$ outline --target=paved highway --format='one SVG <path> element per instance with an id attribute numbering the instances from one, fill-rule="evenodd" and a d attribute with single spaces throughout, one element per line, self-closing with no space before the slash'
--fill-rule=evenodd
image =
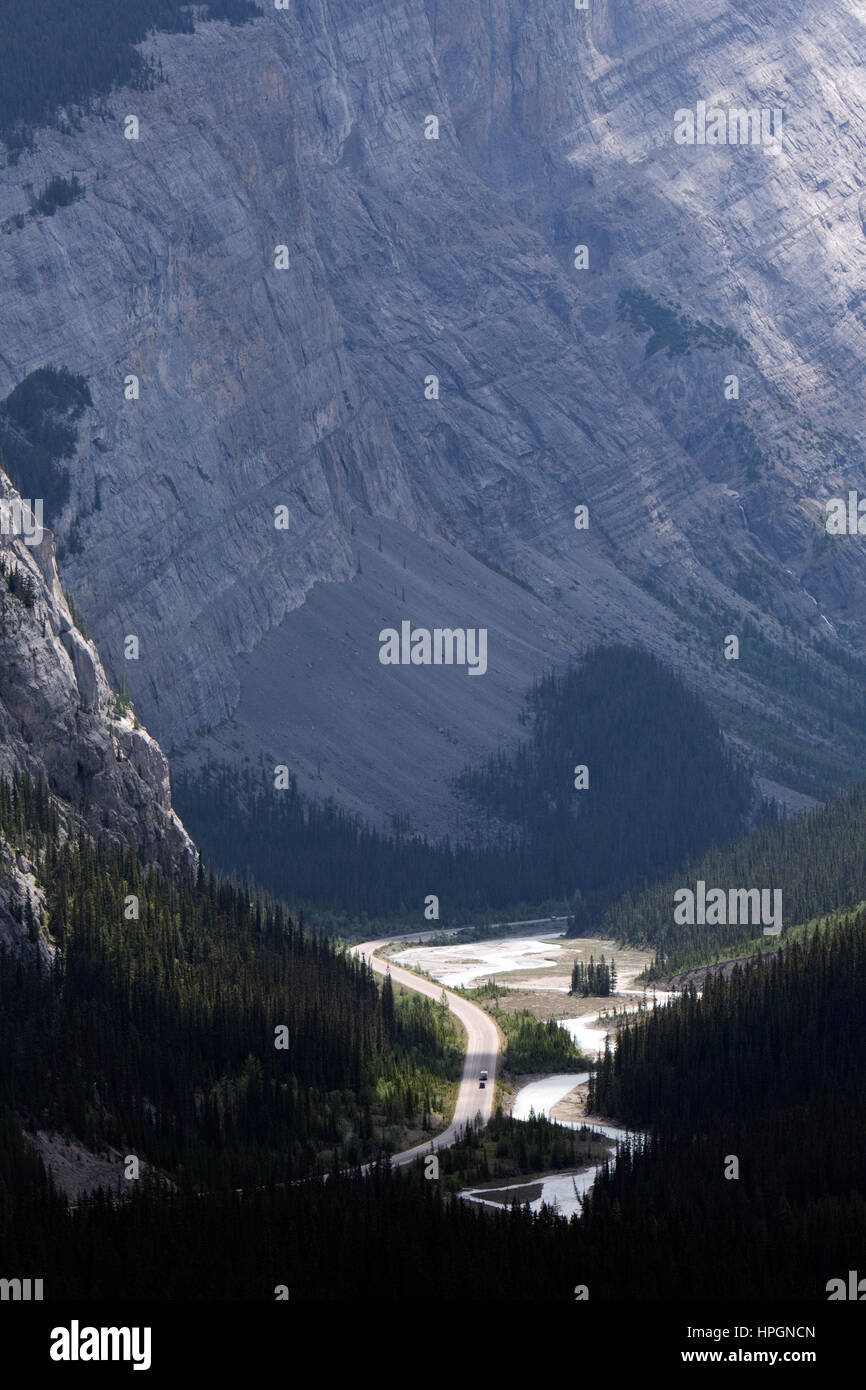
<path id="1" fill-rule="evenodd" d="M 479 1113 L 485 1125 L 492 1116 L 494 1104 L 496 1068 L 503 1038 L 494 1020 L 474 1003 L 444 990 L 449 1008 L 462 1024 L 467 1034 L 466 1056 L 463 1075 L 451 1124 L 441 1133 L 410 1149 L 391 1156 L 392 1165 L 407 1164 L 420 1155 L 452 1145 L 468 1120 L 475 1121 Z M 392 982 L 426 995 L 438 1002 L 443 995 L 443 986 L 376 956 L 374 951 L 396 940 L 391 936 L 382 940 L 367 942 L 351 948 L 351 953 L 366 960 L 377 974 L 385 975 L 390 971 Z M 481 1070 L 488 1070 L 488 1081 L 484 1090 L 480 1089 L 479 1080 Z M 417 934 L 410 939 L 418 940 Z"/>

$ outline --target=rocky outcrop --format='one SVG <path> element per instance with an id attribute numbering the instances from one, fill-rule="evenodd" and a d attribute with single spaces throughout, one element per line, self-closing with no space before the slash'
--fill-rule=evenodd
<path id="1" fill-rule="evenodd" d="M 677 973 L 666 980 L 656 982 L 656 986 L 659 990 L 680 992 L 693 988 L 699 990 L 703 988 L 707 978 L 719 976 L 724 979 L 730 978 L 736 968 L 744 969 L 754 964 L 757 958 L 756 953 L 749 956 L 739 957 Z"/>
<path id="2" fill-rule="evenodd" d="M 48 931 L 44 928 L 45 897 L 38 880 L 38 866 L 13 847 L 0 834 L 0 947 L 9 949 L 21 956 L 38 956 L 42 963 L 51 964 L 55 958 L 56 946 Z"/>
<path id="3" fill-rule="evenodd" d="M 45 529 L 38 544 L 31 545 L 7 525 L 8 534 L 0 535 L 0 774 L 8 779 L 17 771 L 49 786 L 67 829 L 83 828 L 106 845 L 132 846 L 147 863 L 157 863 L 171 873 L 190 873 L 195 866 L 195 849 L 171 806 L 168 766 L 164 755 L 127 704 L 111 690 L 95 645 L 76 628 L 58 577 L 53 535 Z M 33 868 L 14 861 L 14 848 L 6 847 L 2 890 L 20 905 L 29 880 L 22 886 L 19 876 L 33 874 Z M 0 501 L 12 502 L 17 495 L 0 469 Z M 0 919 L 8 915 L 9 903 L 0 898 Z"/>
<path id="4" fill-rule="evenodd" d="M 204 729 L 223 752 L 268 753 L 368 813 L 400 812 L 434 832 L 448 817 L 447 779 L 462 761 L 516 735 L 520 696 L 538 669 L 609 633 L 652 646 L 738 717 L 775 720 L 782 751 L 763 769 L 782 783 L 801 774 L 795 743 L 832 742 L 826 719 L 759 672 L 747 675 L 719 657 L 724 635 L 750 615 L 781 653 L 816 637 L 860 653 L 866 641 L 866 562 L 857 538 L 828 538 L 821 525 L 825 498 L 866 483 L 859 415 L 866 351 L 862 96 L 855 81 L 860 20 L 853 0 L 817 10 L 784 0 L 744 8 L 727 0 L 593 0 L 588 11 L 510 0 L 480 8 L 446 0 L 334 3 L 273 10 L 243 28 L 204 23 L 195 35 L 159 35 L 147 45 L 165 77 L 152 91 L 118 92 L 71 133 L 46 132 L 0 179 L 1 396 L 46 362 L 86 376 L 94 405 L 81 420 L 70 502 L 58 523 L 66 575 L 116 683 L 123 677 L 162 744 L 194 758 Z M 396 620 L 480 626 L 484 591 L 497 620 L 486 678 L 446 689 L 422 680 L 398 695 L 377 666 L 377 631 Z M 676 145 L 673 113 L 701 101 L 785 108 L 783 150 Z M 50 218 L 16 217 L 53 174 L 79 178 L 85 195 Z M 380 740 L 399 727 L 390 762 L 362 777 L 356 751 L 368 728 Z M 96 698 L 82 649 L 69 637 L 66 651 L 81 706 Z M 334 674 L 306 703 L 296 686 L 324 652 Z M 345 693 L 358 687 L 365 716 L 346 723 Z M 126 114 L 139 116 L 140 139 L 123 139 Z M 572 525 L 578 503 L 590 506 L 589 530 Z M 126 636 L 139 638 L 139 660 L 124 660 Z M 575 269 L 575 246 L 587 246 L 588 269 Z M 725 379 L 736 375 L 739 399 L 725 399 Z"/>

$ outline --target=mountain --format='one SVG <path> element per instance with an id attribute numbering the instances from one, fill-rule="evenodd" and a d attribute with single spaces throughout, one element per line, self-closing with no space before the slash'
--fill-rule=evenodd
<path id="1" fill-rule="evenodd" d="M 866 1230 L 866 1216 L 860 1155 L 866 1111 L 866 1049 L 862 1005 L 866 919 L 863 912 L 837 916 L 808 939 L 767 960 L 736 968 L 729 979 L 707 978 L 702 999 L 692 991 L 645 1016 L 627 1021 L 591 1081 L 588 1107 L 653 1131 L 648 1145 L 631 1144 L 588 1196 L 580 1225 L 597 1254 L 596 1285 L 602 1297 L 690 1299 L 826 1299 L 855 1262 Z M 619 1243 L 623 1232 L 639 1232 L 640 1254 L 632 1241 Z M 813 1142 L 816 1136 L 833 1136 L 830 1143 Z"/>
<path id="2" fill-rule="evenodd" d="M 155 736 L 194 767 L 207 755 L 291 764 L 303 789 L 382 822 L 393 812 L 433 835 L 453 825 L 453 779 L 464 765 L 518 741 L 521 696 L 529 679 L 611 633 L 654 649 L 710 696 L 726 729 L 757 753 L 771 791 L 821 797 L 850 781 L 866 728 L 860 695 L 838 714 L 839 695 L 862 686 L 864 562 L 860 539 L 826 534 L 824 502 L 865 484 L 858 410 L 865 359 L 862 100 L 852 76 L 863 25 L 853 0 L 825 9 L 743 0 L 653 1 L 640 7 L 600 0 L 587 12 L 506 0 L 490 15 L 440 0 L 356 6 L 338 0 L 322 9 L 265 7 L 247 23 L 199 22 L 193 32 L 152 34 L 138 49 L 152 71 L 33 132 L 0 172 L 0 388 L 6 420 L 16 392 L 44 367 L 83 378 L 91 401 L 75 420 L 75 445 L 56 465 L 69 490 L 53 517 L 68 578 L 117 684 L 122 676 Z M 379 631 L 403 622 L 489 629 L 487 674 L 380 667 Z M 675 114 L 702 101 L 783 111 L 781 149 L 676 144 Z M 726 635 L 741 634 L 740 663 L 723 659 Z M 126 634 L 140 636 L 140 660 L 123 659 Z M 577 505 L 589 507 L 588 529 L 574 529 Z M 288 507 L 288 529 L 275 526 L 275 507 Z"/>
<path id="3" fill-rule="evenodd" d="M 591 929 L 601 911 L 630 888 L 635 892 L 700 852 L 732 842 L 774 812 L 757 794 L 753 773 L 726 743 L 706 707 L 687 685 L 646 652 L 612 644 L 589 651 L 579 667 L 548 675 L 529 689 L 521 718 L 528 735 L 511 758 L 501 752 L 482 766 L 465 768 L 457 784 L 463 801 L 459 843 L 433 843 L 397 824 L 384 836 L 332 802 L 321 804 L 303 795 L 294 778 L 271 779 L 266 768 L 207 765 L 196 778 L 181 774 L 174 781 L 176 804 L 206 858 L 224 871 L 255 884 L 342 934 L 369 934 L 370 919 L 424 920 L 433 903 L 418 886 L 435 887 L 435 920 L 459 924 L 474 914 L 507 913 L 514 919 L 535 911 L 571 907 L 573 929 Z"/>
<path id="4" fill-rule="evenodd" d="M 86 831 L 107 849 L 134 849 L 145 864 L 157 864 L 170 875 L 191 876 L 196 864 L 196 850 L 171 804 L 168 764 L 160 748 L 139 722 L 126 697 L 111 688 L 94 643 L 81 633 L 59 581 L 53 534 L 44 527 L 40 538 L 36 513 L 26 509 L 4 473 L 0 470 L 0 639 L 0 779 L 24 778 L 48 790 L 51 809 L 65 835 Z M 35 907 L 40 897 L 34 861 L 0 835 L 0 939 L 16 943 L 23 934 L 19 914 L 29 891 Z M 50 954 L 54 948 L 46 937 L 40 949 Z"/>
<path id="5" fill-rule="evenodd" d="M 787 941 L 790 928 L 800 928 L 832 911 L 859 908 L 866 897 L 863 879 L 866 818 L 866 786 L 861 781 L 847 794 L 801 816 L 762 827 L 749 837 L 682 862 L 674 875 L 662 875 L 639 892 L 628 892 L 604 909 L 596 923 L 601 934 L 632 942 L 651 942 L 657 951 L 650 974 L 656 979 L 710 962 L 744 957 Z M 765 932 L 771 913 L 778 931 Z M 751 899 L 741 898 L 743 891 L 752 895 Z"/>

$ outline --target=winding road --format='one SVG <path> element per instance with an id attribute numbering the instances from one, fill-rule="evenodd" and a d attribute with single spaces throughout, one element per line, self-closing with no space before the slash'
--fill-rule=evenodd
<path id="1" fill-rule="evenodd" d="M 392 982 L 416 991 L 439 1002 L 444 992 L 450 1010 L 462 1024 L 467 1034 L 466 1054 L 463 1074 L 451 1123 L 445 1130 L 413 1148 L 391 1156 L 391 1164 L 397 1166 L 409 1164 L 417 1157 L 452 1145 L 468 1121 L 478 1118 L 486 1125 L 493 1113 L 497 1062 L 504 1039 L 494 1020 L 475 1004 L 444 989 L 440 983 L 424 978 L 375 955 L 375 951 L 401 938 L 390 937 L 353 946 L 350 953 L 366 961 L 376 973 L 384 976 L 390 971 Z M 485 1090 L 480 1089 L 479 1080 L 481 1070 L 489 1072 Z M 408 939 L 417 940 L 419 935 L 414 934 Z"/>

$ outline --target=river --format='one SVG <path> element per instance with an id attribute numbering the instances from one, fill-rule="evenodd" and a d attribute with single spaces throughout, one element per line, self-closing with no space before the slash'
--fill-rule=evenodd
<path id="1" fill-rule="evenodd" d="M 580 1212 L 582 1199 L 591 1188 L 602 1164 L 594 1164 L 581 1171 L 520 1178 L 513 1183 L 499 1188 L 465 1189 L 459 1194 L 466 1199 L 486 1205 L 502 1205 L 512 1201 L 528 1201 L 531 1209 L 538 1212 L 543 1204 L 552 1205 L 561 1215 L 568 1216 Z M 550 1118 L 552 1109 L 577 1087 L 589 1080 L 590 1072 L 572 1073 L 553 1075 L 528 1083 L 515 1094 L 511 1112 L 516 1119 L 527 1120 L 532 1113 Z M 558 1023 L 569 1032 L 585 1055 L 598 1056 L 611 1030 L 597 1027 L 601 1012 L 589 1016 L 558 1019 Z M 639 1133 L 593 1120 L 587 1127 L 593 1131 L 615 1141 L 644 1137 Z M 621 991 L 639 996 L 637 1003 L 624 1011 L 632 1014 L 643 1007 L 663 1004 L 674 995 L 661 991 L 646 995 L 642 990 Z M 557 1123 L 573 1129 L 583 1129 L 585 1122 L 556 1119 Z"/>

